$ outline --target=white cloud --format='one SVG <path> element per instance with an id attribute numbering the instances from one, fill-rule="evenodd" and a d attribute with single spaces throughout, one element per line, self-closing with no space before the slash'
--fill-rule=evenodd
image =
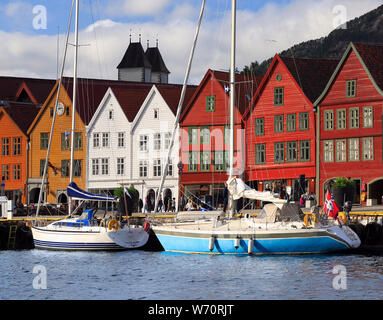
<path id="1" fill-rule="evenodd" d="M 199 13 L 199 6 L 194 7 L 186 2 L 173 8 L 171 12 L 159 14 L 154 21 L 138 23 L 118 23 L 109 19 L 97 21 L 80 32 L 80 44 L 91 44 L 80 48 L 79 76 L 100 78 L 117 79 L 117 67 L 129 43 L 129 35 L 132 31 L 132 40 L 137 42 L 138 32 L 142 34 L 143 47 L 146 48 L 146 40 L 150 38 L 150 43 L 153 47 L 158 36 L 159 48 L 170 73 L 170 81 L 174 83 L 182 83 Z M 333 22 L 334 18 L 333 9 L 338 4 L 338 0 L 294 0 L 282 6 L 272 2 L 256 12 L 240 11 L 237 18 L 237 65 L 240 69 L 256 60 L 261 61 L 300 42 L 325 36 L 334 28 Z M 0 43 L 7 43 L 0 51 L 0 75 L 7 75 L 56 77 L 56 36 L 26 35 L 19 33 L 9 33 L 0 31 Z M 192 83 L 198 84 L 208 68 L 219 69 L 228 69 L 229 64 L 230 30 L 230 13 L 228 12 L 219 20 L 211 18 L 218 16 L 216 8 L 207 6 L 200 34 L 190 77 Z M 347 21 L 361 15 L 381 4 L 381 0 L 366 0 L 362 2 L 350 0 L 345 5 L 347 12 Z M 68 51 L 67 75 L 72 75 L 72 46 Z M 165 7 L 170 1 L 159 1 L 160 9 Z M 61 42 L 60 47 L 62 52 L 63 45 Z"/>
<path id="2" fill-rule="evenodd" d="M 170 4 L 171 0 L 113 0 L 109 2 L 106 8 L 106 12 L 111 15 L 118 16 L 124 15 L 131 16 L 153 16 L 157 14 L 164 9 Z"/>

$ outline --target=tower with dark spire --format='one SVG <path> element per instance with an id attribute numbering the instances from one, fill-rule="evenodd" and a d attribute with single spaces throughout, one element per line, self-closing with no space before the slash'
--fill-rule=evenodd
<path id="1" fill-rule="evenodd" d="M 163 60 L 160 52 L 158 48 L 158 39 L 155 47 L 149 47 L 149 42 L 147 42 L 147 49 L 145 53 L 141 43 L 141 34 L 138 42 L 131 42 L 131 35 L 129 45 L 121 61 L 117 67 L 118 71 L 118 80 L 125 81 L 150 82 L 157 83 L 168 83 L 168 78 L 169 72 Z"/>

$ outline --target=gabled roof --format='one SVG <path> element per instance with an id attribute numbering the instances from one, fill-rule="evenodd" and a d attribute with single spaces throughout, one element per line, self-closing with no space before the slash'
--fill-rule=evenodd
<path id="1" fill-rule="evenodd" d="M 306 96 L 313 104 L 318 97 L 319 97 L 338 64 L 340 60 L 334 59 L 325 59 L 303 58 L 294 58 L 280 57 L 283 62 L 288 69 L 291 74 Z"/>
<path id="2" fill-rule="evenodd" d="M 165 73 L 169 74 L 170 73 L 165 64 L 163 60 L 160 52 L 158 48 L 159 47 L 151 47 L 146 50 L 145 55 L 150 63 L 151 63 L 152 68 L 152 72 L 158 72 Z"/>
<path id="3" fill-rule="evenodd" d="M 38 104 L 43 104 L 45 100 L 48 96 L 54 85 L 57 80 L 47 79 L 41 79 L 18 77 L 0 76 L 0 100 L 9 101 L 17 101 L 24 89 L 28 95 L 31 102 Z"/>
<path id="4" fill-rule="evenodd" d="M 236 84 L 235 88 L 236 92 L 235 106 L 239 111 L 242 115 L 244 113 L 248 105 L 251 100 L 254 93 L 256 91 L 262 80 L 262 75 L 257 75 L 235 74 L 235 80 Z M 230 77 L 230 73 L 226 72 L 208 69 L 204 77 L 201 81 L 197 88 L 182 112 L 180 119 L 180 121 L 184 118 L 190 109 L 208 80 L 211 77 L 219 83 L 228 97 L 230 92 L 226 92 L 225 87 L 229 85 Z"/>
<path id="5" fill-rule="evenodd" d="M 25 135 L 27 135 L 27 131 L 29 127 L 35 118 L 39 111 L 41 107 L 39 105 L 28 103 L 8 102 L 3 105 L 0 105 L 1 110 L 4 110 L 13 121 Z"/>
<path id="6" fill-rule="evenodd" d="M 337 65 L 339 60 L 331 59 L 296 58 L 291 58 L 281 57 L 276 53 L 268 68 L 266 73 L 263 78 L 262 81 L 254 95 L 252 100 L 243 115 L 244 120 L 250 113 L 261 94 L 269 79 L 273 71 L 275 66 L 278 62 L 283 64 L 293 79 L 294 79 L 297 86 L 305 96 L 308 102 L 314 103 L 315 99 L 321 94 L 328 80 L 331 76 Z"/>
<path id="7" fill-rule="evenodd" d="M 135 43 L 130 43 L 121 61 L 117 67 L 117 69 L 126 68 L 139 68 L 137 67 L 151 68 L 152 66 L 145 54 L 144 50 L 140 42 L 133 42 Z"/>
<path id="8" fill-rule="evenodd" d="M 354 51 L 364 69 L 366 73 L 370 79 L 373 85 L 379 93 L 379 94 L 383 96 L 383 76 L 382 72 L 383 68 L 383 45 L 375 45 L 368 44 L 354 43 L 350 42 L 342 57 L 322 93 L 315 102 L 314 105 L 318 105 L 320 103 L 327 93 L 350 53 L 352 51 Z"/>

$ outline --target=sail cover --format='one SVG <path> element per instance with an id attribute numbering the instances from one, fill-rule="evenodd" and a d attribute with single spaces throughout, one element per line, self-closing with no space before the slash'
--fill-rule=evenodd
<path id="1" fill-rule="evenodd" d="M 68 185 L 67 190 L 67 192 L 68 196 L 75 200 L 83 200 L 104 201 L 117 201 L 118 197 L 111 196 L 105 195 L 93 194 L 85 191 L 81 189 L 73 182 L 72 182 Z"/>
<path id="2" fill-rule="evenodd" d="M 231 177 L 227 181 L 228 190 L 233 197 L 234 201 L 242 197 L 250 199 L 271 202 L 277 205 L 280 207 L 288 201 L 284 199 L 280 199 L 271 192 L 267 191 L 262 192 L 251 188 L 247 185 L 239 178 Z"/>

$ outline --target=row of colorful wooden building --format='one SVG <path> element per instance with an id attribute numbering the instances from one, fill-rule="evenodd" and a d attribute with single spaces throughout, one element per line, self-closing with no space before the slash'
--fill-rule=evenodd
<path id="1" fill-rule="evenodd" d="M 344 176 L 355 181 L 356 187 L 355 203 L 382 204 L 383 188 L 382 120 L 383 90 L 383 46 L 351 43 L 340 60 L 288 58 L 276 54 L 264 76 L 236 74 L 235 123 L 235 174 L 257 190 L 288 191 L 296 201 L 302 193 L 316 194 L 319 204 L 323 203 L 325 188 L 335 177 Z M 182 86 L 157 82 L 124 81 L 79 79 L 74 140 L 74 181 L 80 187 L 90 191 L 111 193 L 120 186 L 134 186 L 142 199 L 154 200 L 163 171 Z M 72 92 L 72 78 L 64 78 L 59 101 L 46 182 L 41 184 L 58 86 L 58 81 L 24 78 L 0 77 L 0 106 L 1 172 L 7 197 L 27 203 L 37 203 L 40 186 L 44 185 L 44 200 L 53 203 L 66 203 L 69 174 Z M 162 196 L 166 198 L 202 200 L 217 208 L 223 201 L 223 186 L 227 179 L 229 139 L 229 72 L 208 70 L 198 86 L 188 86 L 179 124 L 179 136 L 173 152 Z"/>

